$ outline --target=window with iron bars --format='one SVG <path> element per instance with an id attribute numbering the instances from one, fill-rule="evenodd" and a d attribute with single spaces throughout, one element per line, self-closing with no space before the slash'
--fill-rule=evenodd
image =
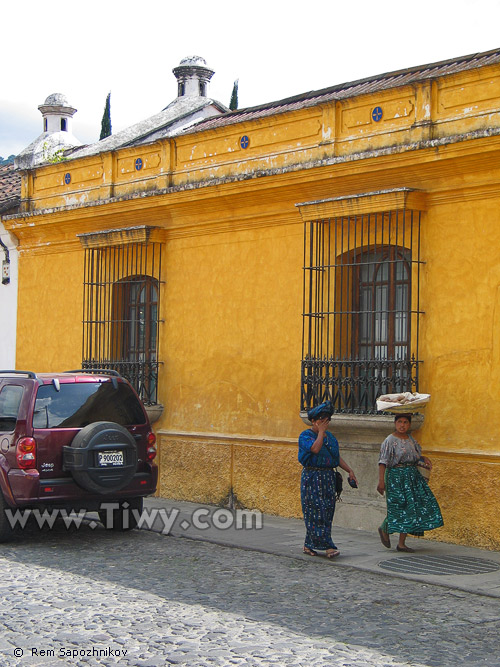
<path id="1" fill-rule="evenodd" d="M 301 412 L 327 400 L 331 401 L 336 413 L 370 414 L 376 412 L 376 399 L 381 394 L 418 391 L 420 359 L 418 355 L 420 308 L 419 286 L 422 261 L 420 257 L 420 211 L 399 210 L 379 213 L 306 221 L 304 230 L 303 331 L 301 381 Z"/>
<path id="2" fill-rule="evenodd" d="M 146 405 L 157 404 L 158 374 L 159 365 L 158 354 L 158 336 L 161 277 L 161 243 L 147 242 L 85 249 L 84 274 L 83 339 L 82 368 L 115 370 L 128 379 Z"/>

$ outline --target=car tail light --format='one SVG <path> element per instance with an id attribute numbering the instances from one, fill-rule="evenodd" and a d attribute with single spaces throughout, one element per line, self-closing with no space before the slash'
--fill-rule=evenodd
<path id="1" fill-rule="evenodd" d="M 156 437 L 154 433 L 150 432 L 147 437 L 148 443 L 146 457 L 148 461 L 153 461 L 157 454 L 156 443 Z"/>
<path id="2" fill-rule="evenodd" d="M 30 437 L 24 437 L 19 439 L 16 446 L 16 457 L 19 468 L 26 470 L 29 469 L 34 469 L 36 466 L 36 442 L 34 438 Z"/>

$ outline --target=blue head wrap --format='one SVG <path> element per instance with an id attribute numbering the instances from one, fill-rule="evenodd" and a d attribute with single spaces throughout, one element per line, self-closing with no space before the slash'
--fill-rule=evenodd
<path id="1" fill-rule="evenodd" d="M 333 413 L 333 407 L 331 401 L 327 401 L 309 410 L 307 414 L 309 420 L 315 420 L 322 417 L 322 416 L 326 416 L 331 417 Z"/>

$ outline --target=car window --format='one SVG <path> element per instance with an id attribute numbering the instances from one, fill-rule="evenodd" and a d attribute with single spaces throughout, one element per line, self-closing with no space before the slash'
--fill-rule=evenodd
<path id="1" fill-rule="evenodd" d="M 0 392 L 0 432 L 11 432 L 15 430 L 20 405 L 23 394 L 23 387 L 15 385 L 5 385 Z"/>
<path id="2" fill-rule="evenodd" d="M 110 382 L 98 383 L 89 382 L 70 384 L 61 383 L 59 392 L 54 385 L 42 385 L 38 389 L 33 419 L 33 427 L 41 429 L 48 428 L 81 428 L 96 421 L 112 421 L 124 426 L 136 424 L 144 424 L 146 420 L 142 407 L 134 393 L 127 384 L 120 382 L 115 386 Z"/>

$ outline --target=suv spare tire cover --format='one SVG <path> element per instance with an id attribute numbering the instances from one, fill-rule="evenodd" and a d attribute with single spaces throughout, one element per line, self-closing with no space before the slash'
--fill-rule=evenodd
<path id="1" fill-rule="evenodd" d="M 70 471 L 76 482 L 84 489 L 101 494 L 109 493 L 122 489 L 132 480 L 137 468 L 137 449 L 135 439 L 126 428 L 116 423 L 103 421 L 90 424 L 81 429 L 69 446 L 64 447 L 64 468 Z M 104 466 L 99 465 L 98 452 L 106 452 L 123 453 L 123 464 L 112 464 Z"/>

